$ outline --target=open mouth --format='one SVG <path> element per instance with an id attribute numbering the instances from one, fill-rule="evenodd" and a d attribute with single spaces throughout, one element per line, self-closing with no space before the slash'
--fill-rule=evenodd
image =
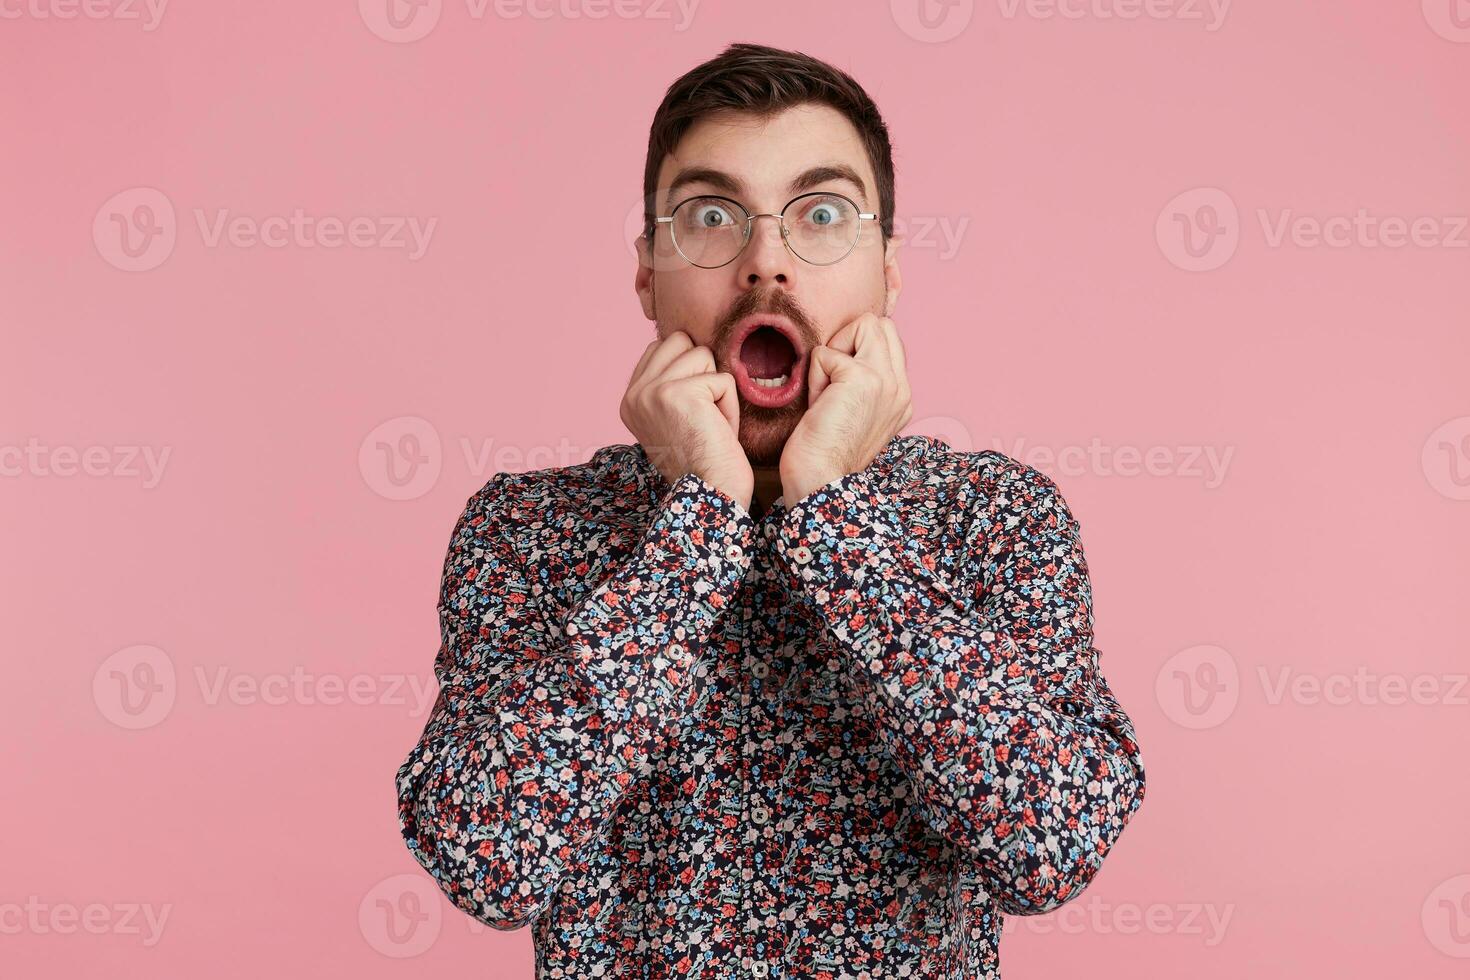
<path id="1" fill-rule="evenodd" d="M 765 407 L 779 407 L 789 403 L 799 394 L 804 380 L 806 355 L 802 350 L 796 331 L 785 318 L 757 313 L 741 321 L 732 335 L 731 345 L 736 355 L 731 359 L 732 369 L 742 396 L 750 403 Z"/>
<path id="2" fill-rule="evenodd" d="M 740 359 L 754 383 L 767 388 L 781 388 L 787 381 L 797 357 L 795 349 L 789 340 L 774 327 L 763 325 L 758 327 L 747 336 L 740 349 Z"/>

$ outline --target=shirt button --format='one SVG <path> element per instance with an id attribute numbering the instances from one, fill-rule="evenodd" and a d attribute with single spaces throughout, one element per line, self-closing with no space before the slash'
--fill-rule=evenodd
<path id="1" fill-rule="evenodd" d="M 770 812 L 766 807 L 758 805 L 752 809 L 752 817 L 757 824 L 764 824 L 768 822 L 770 816 Z"/>
<path id="2" fill-rule="evenodd" d="M 765 961 L 756 960 L 751 967 L 751 972 L 754 977 L 767 977 L 769 968 Z"/>

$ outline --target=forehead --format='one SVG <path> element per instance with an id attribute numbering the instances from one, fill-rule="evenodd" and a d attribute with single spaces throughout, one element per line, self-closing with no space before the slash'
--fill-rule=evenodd
<path id="1" fill-rule="evenodd" d="M 772 116 L 733 111 L 711 114 L 695 122 L 660 166 L 658 186 L 666 189 L 679 171 L 687 168 L 706 167 L 722 171 L 740 180 L 754 194 L 779 198 L 796 176 L 814 167 L 845 163 L 862 177 L 867 198 L 875 197 L 876 185 L 867 154 L 855 127 L 839 111 L 822 104 L 805 104 L 787 108 Z"/>

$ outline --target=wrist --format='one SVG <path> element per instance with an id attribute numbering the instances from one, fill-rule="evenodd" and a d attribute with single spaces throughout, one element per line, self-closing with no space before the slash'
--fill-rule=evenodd
<path id="1" fill-rule="evenodd" d="M 788 506 L 793 505 L 807 497 L 814 491 L 838 478 L 842 474 L 835 472 L 829 475 L 824 472 L 818 473 L 795 474 L 788 476 L 783 474 L 782 479 L 783 495 Z"/>

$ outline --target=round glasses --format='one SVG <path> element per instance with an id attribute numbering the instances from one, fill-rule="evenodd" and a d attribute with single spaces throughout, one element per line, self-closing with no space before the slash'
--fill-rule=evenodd
<path id="1" fill-rule="evenodd" d="M 669 216 L 656 217 L 655 222 L 668 225 L 675 250 L 689 263 L 701 268 L 720 268 L 738 257 L 750 240 L 755 220 L 760 217 L 775 217 L 780 223 L 783 244 L 798 258 L 815 265 L 831 265 L 846 257 L 859 242 L 863 221 L 876 220 L 877 214 L 860 212 L 856 204 L 844 196 L 830 192 L 812 192 L 792 199 L 779 214 L 752 214 L 735 200 L 719 196 L 700 196 L 687 199 L 677 205 Z"/>

